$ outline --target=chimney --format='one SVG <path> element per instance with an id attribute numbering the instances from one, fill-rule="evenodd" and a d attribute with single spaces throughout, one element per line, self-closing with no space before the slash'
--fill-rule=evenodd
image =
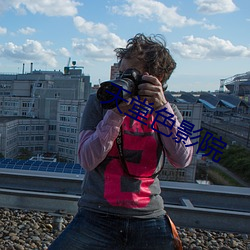
<path id="1" fill-rule="evenodd" d="M 25 66 L 25 64 L 23 62 L 22 74 L 24 74 Z"/>
<path id="2" fill-rule="evenodd" d="M 30 69 L 30 73 L 34 72 L 33 71 L 33 63 L 31 61 Z"/>

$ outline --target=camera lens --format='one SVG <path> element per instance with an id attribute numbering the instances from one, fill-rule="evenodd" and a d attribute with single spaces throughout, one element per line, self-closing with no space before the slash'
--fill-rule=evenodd
<path id="1" fill-rule="evenodd" d="M 122 90 L 121 92 L 120 90 L 120 86 L 116 85 L 117 84 L 112 84 L 112 81 L 105 81 L 107 82 L 103 82 L 97 92 L 97 97 L 101 103 L 103 108 L 106 109 L 111 109 L 116 107 L 117 103 L 120 104 L 122 101 Z M 118 92 L 120 91 L 120 93 Z"/>
<path id="2" fill-rule="evenodd" d="M 134 82 L 130 79 L 117 79 L 115 80 L 114 80 L 103 82 L 97 92 L 97 97 L 105 109 L 110 109 L 115 107 L 121 103 L 124 99 L 126 99 L 131 96 L 134 92 Z"/>

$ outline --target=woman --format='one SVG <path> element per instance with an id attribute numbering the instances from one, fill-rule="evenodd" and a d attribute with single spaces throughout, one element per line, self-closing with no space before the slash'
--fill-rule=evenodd
<path id="1" fill-rule="evenodd" d="M 142 74 L 142 83 L 138 85 L 138 97 L 131 96 L 112 109 L 105 110 L 95 94 L 90 96 L 83 114 L 81 126 L 79 149 L 78 153 L 81 166 L 87 171 L 82 186 L 82 194 L 78 204 L 80 210 L 69 225 L 48 249 L 136 249 L 145 249 L 156 250 L 173 249 L 173 237 L 160 192 L 160 186 L 158 175 L 162 167 L 165 154 L 173 167 L 184 168 L 190 164 L 193 152 L 193 147 L 185 147 L 184 142 L 177 143 L 174 138 L 180 125 L 176 115 L 164 95 L 165 86 L 176 65 L 168 50 L 161 36 L 146 36 L 142 34 L 138 34 L 128 41 L 126 48 L 119 48 L 115 50 L 119 63 L 119 70 L 121 74 L 129 69 L 134 69 Z M 133 113 L 136 104 L 142 106 Z"/>

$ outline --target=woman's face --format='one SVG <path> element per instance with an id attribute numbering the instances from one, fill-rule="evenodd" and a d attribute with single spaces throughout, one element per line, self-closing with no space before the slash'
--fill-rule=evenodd
<path id="1" fill-rule="evenodd" d="M 126 58 L 122 59 L 120 63 L 119 70 L 120 74 L 121 74 L 128 69 L 132 69 L 131 68 L 138 70 L 142 75 L 144 72 L 144 68 L 142 62 L 137 59 L 124 59 Z"/>
<path id="2" fill-rule="evenodd" d="M 136 59 L 127 59 L 123 58 L 120 63 L 119 68 L 120 75 L 122 75 L 123 72 L 128 69 L 135 69 L 139 71 L 142 75 L 146 73 L 145 70 L 143 63 L 140 60 Z M 161 77 L 157 77 L 159 81 L 162 81 L 163 77 L 164 76 L 159 76 Z M 147 73 L 149 73 L 148 71 Z"/>

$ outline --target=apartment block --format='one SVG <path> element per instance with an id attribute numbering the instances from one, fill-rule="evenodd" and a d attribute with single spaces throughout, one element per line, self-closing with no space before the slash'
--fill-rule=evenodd
<path id="1" fill-rule="evenodd" d="M 195 176 L 197 161 L 197 157 L 196 152 L 198 148 L 199 138 L 191 142 L 196 145 L 192 146 L 194 147 L 192 162 L 191 163 L 188 167 L 184 168 L 175 168 L 167 161 L 167 157 L 165 160 L 165 163 L 162 171 L 160 175 L 160 180 L 173 181 L 194 182 L 195 182 Z M 203 105 L 200 103 L 193 104 L 187 103 L 175 103 L 182 114 L 184 120 L 189 122 L 194 125 L 194 127 L 193 131 L 199 130 L 201 127 L 201 123 L 202 111 Z M 196 133 L 195 136 L 199 136 L 200 133 Z"/>
<path id="2" fill-rule="evenodd" d="M 114 63 L 111 67 L 110 75 L 110 79 L 112 80 L 117 78 L 119 76 L 118 63 Z"/>
<path id="3" fill-rule="evenodd" d="M 0 153 L 6 158 L 14 158 L 18 157 L 20 149 L 26 149 L 32 152 L 33 155 L 47 153 L 55 154 L 66 161 L 71 162 L 77 162 L 77 150 L 80 119 L 91 90 L 90 76 L 84 75 L 82 69 L 76 66 L 68 67 L 64 72 L 58 71 L 50 71 L 32 70 L 28 73 L 8 75 L 4 74 L 0 74 Z"/>
<path id="4" fill-rule="evenodd" d="M 78 163 L 77 151 L 79 142 L 78 136 L 79 134 L 81 118 L 89 95 L 92 91 L 90 81 L 90 77 L 83 74 L 82 68 L 78 68 L 74 65 L 73 67 L 65 67 L 64 72 L 58 71 L 44 71 L 32 69 L 30 73 L 26 73 L 14 75 L 8 75 L 4 74 L 0 75 L 0 153 L 6 158 L 16 158 L 22 149 L 32 152 L 33 156 L 49 153 L 58 156 L 60 160 L 74 163 Z M 194 145 L 194 153 L 192 162 L 189 167 L 182 169 L 176 169 L 166 160 L 163 170 L 160 175 L 160 180 L 182 181 L 191 182 L 195 182 L 196 159 L 195 153 L 199 144 Z M 181 112 L 184 119 L 194 125 L 195 130 L 200 129 L 201 124 L 202 104 L 198 103 L 195 104 L 175 102 Z M 111 79 L 116 78 L 118 73 L 117 63 L 111 66 Z"/>

